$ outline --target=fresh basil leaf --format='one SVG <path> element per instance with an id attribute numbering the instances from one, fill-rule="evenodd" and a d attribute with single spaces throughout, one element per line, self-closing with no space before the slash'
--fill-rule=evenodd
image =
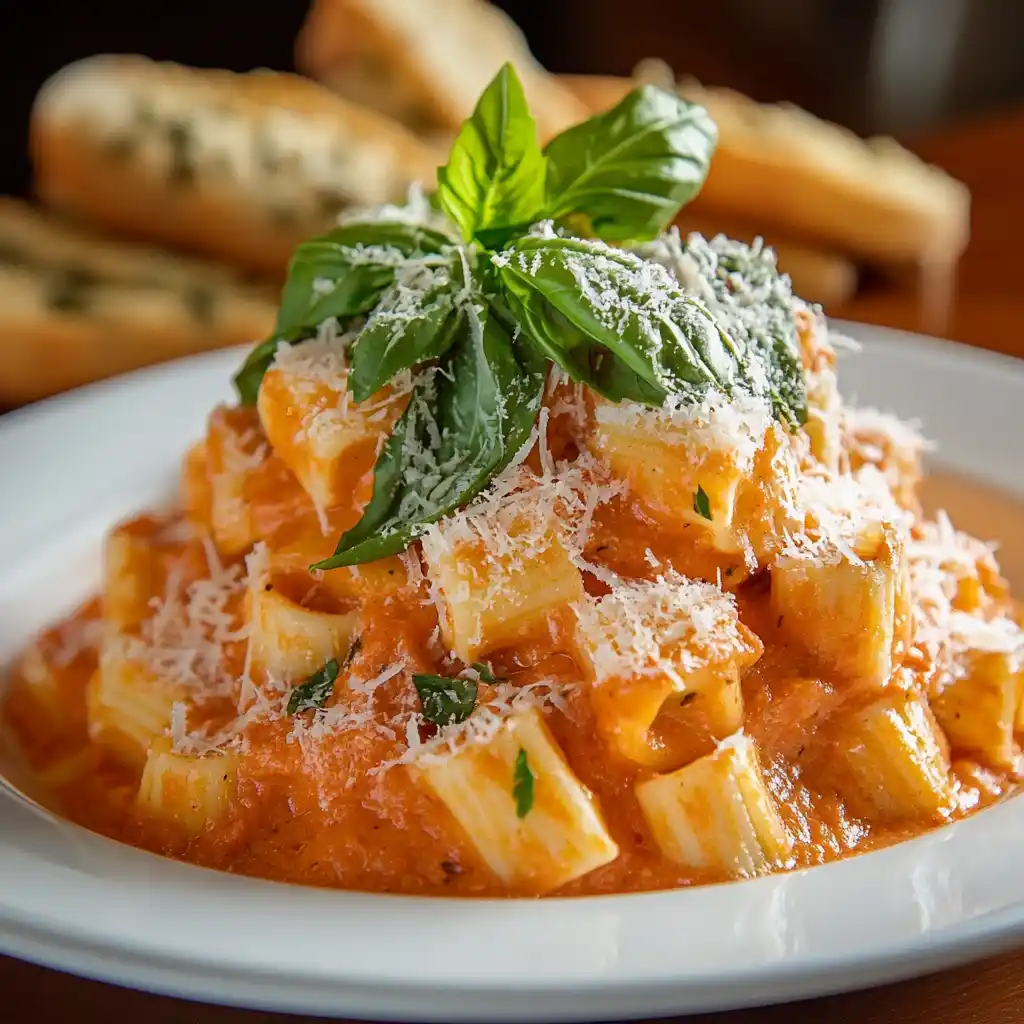
<path id="1" fill-rule="evenodd" d="M 287 714 L 292 715 L 309 710 L 321 708 L 334 691 L 334 687 L 339 671 L 339 664 L 334 658 L 325 663 L 322 669 L 312 675 L 304 682 L 292 690 L 287 707 Z"/>
<path id="2" fill-rule="evenodd" d="M 601 350 L 593 358 L 594 367 L 592 388 L 605 397 L 615 402 L 632 401 L 654 407 L 659 407 L 664 404 L 666 393 L 664 388 L 650 383 L 638 375 L 618 357 L 606 350 Z"/>
<path id="3" fill-rule="evenodd" d="M 794 331 L 792 335 L 780 333 L 768 338 L 766 343 L 760 339 L 753 340 L 762 353 L 767 366 L 774 414 L 794 427 L 805 425 L 809 416 L 806 381 Z"/>
<path id="4" fill-rule="evenodd" d="M 332 317 L 343 320 L 366 313 L 374 307 L 395 276 L 395 269 L 403 260 L 440 253 L 454 242 L 448 236 L 425 226 L 403 222 L 367 221 L 348 224 L 300 245 L 291 260 L 273 335 L 254 348 L 235 377 L 235 385 L 242 404 L 255 405 L 263 377 L 272 363 L 279 340 L 294 342 L 313 336 L 320 324 Z"/>
<path id="5" fill-rule="evenodd" d="M 545 150 L 548 163 L 545 215 L 557 219 L 570 214 L 587 215 L 597 236 L 608 241 L 654 238 L 672 221 L 680 208 L 698 193 L 704 182 L 717 141 L 717 128 L 704 108 L 651 85 L 631 91 L 616 107 L 566 130 L 549 142 Z"/>
<path id="6" fill-rule="evenodd" d="M 287 341 L 293 341 L 312 334 L 329 317 L 346 320 L 370 311 L 379 300 L 383 292 L 394 279 L 395 263 L 404 257 L 395 250 L 383 250 L 373 255 L 388 262 L 357 263 L 359 249 L 338 252 L 332 260 L 310 261 L 295 267 L 288 280 L 275 327 L 275 335 Z M 353 257 L 347 264 L 341 261 L 345 255 Z M 323 273 L 330 265 L 333 278 Z"/>
<path id="7" fill-rule="evenodd" d="M 474 662 L 470 665 L 477 673 L 482 681 L 492 685 L 498 683 L 498 679 L 494 675 L 489 665 L 481 662 Z"/>
<path id="8" fill-rule="evenodd" d="M 425 361 L 443 356 L 455 340 L 461 315 L 455 305 L 455 286 L 449 269 L 422 268 L 416 275 L 399 274 L 399 278 L 384 295 L 350 350 L 351 368 L 348 384 L 356 402 L 364 401 L 401 371 L 412 368 Z"/>
<path id="9" fill-rule="evenodd" d="M 324 570 L 378 559 L 402 551 L 429 524 L 456 510 L 479 493 L 527 441 L 540 408 L 545 380 L 546 362 L 520 340 L 513 337 L 482 300 L 462 308 L 456 340 L 437 367 L 415 386 L 408 404 L 376 462 L 373 495 L 359 522 L 341 538 L 333 556 L 313 566 Z"/>
<path id="10" fill-rule="evenodd" d="M 749 358 L 758 360 L 764 368 L 774 415 L 794 427 L 806 423 L 808 415 L 806 383 L 798 340 L 792 286 L 788 276 L 779 272 L 774 251 L 760 244 L 750 245 L 720 235 L 710 241 L 694 234 L 681 243 L 669 241 L 669 252 L 678 245 L 678 253 L 669 263 L 684 255 L 695 265 L 700 277 L 711 287 L 710 308 L 731 336 L 746 349 Z M 655 255 L 659 244 L 638 246 L 639 255 Z M 657 258 L 665 259 L 663 250 Z"/>
<path id="11" fill-rule="evenodd" d="M 292 258 L 275 328 L 276 335 L 289 340 L 306 331 L 314 331 L 328 317 L 348 318 L 366 313 L 375 306 L 385 288 L 393 282 L 395 268 L 405 259 L 441 253 L 453 240 L 430 228 L 411 223 L 367 221 L 348 224 L 300 245 Z"/>
<path id="12" fill-rule="evenodd" d="M 414 674 L 412 678 L 421 702 L 423 717 L 428 721 L 441 727 L 464 722 L 476 707 L 478 692 L 478 684 L 474 680 L 466 678 L 450 678 L 436 675 L 422 674 Z"/>
<path id="13" fill-rule="evenodd" d="M 533 219 L 518 224 L 482 229 L 476 233 L 475 240 L 484 249 L 497 250 L 516 237 L 527 234 L 536 219 L 536 215 Z"/>
<path id="14" fill-rule="evenodd" d="M 536 124 L 530 113 L 522 86 L 511 64 L 505 64 L 483 92 L 471 117 L 465 121 L 451 150 L 447 164 L 438 171 L 438 195 L 443 208 L 467 241 L 486 231 L 490 246 L 511 236 L 517 225 L 528 225 L 539 214 L 544 202 L 544 159 L 538 140 Z M 508 229 L 504 237 L 494 229 Z"/>
<path id="15" fill-rule="evenodd" d="M 667 393 L 701 393 L 710 387 L 728 392 L 743 375 L 743 355 L 700 303 L 686 295 L 665 268 L 600 243 L 577 239 L 526 237 L 493 258 L 507 299 L 522 318 L 523 328 L 534 342 L 572 376 L 588 383 L 605 396 L 618 400 L 627 397 L 659 406 Z"/>
<path id="16" fill-rule="evenodd" d="M 712 521 L 709 498 L 701 485 L 699 485 L 694 497 L 693 506 L 694 511 L 703 518 L 709 521 Z"/>
<path id="17" fill-rule="evenodd" d="M 506 297 L 523 332 L 545 355 L 566 370 L 572 379 L 585 383 L 598 393 L 614 401 L 632 400 L 659 407 L 666 397 L 665 388 L 646 383 L 613 353 L 596 345 L 592 337 L 581 330 L 538 293 L 517 295 L 510 289 Z"/>
<path id="18" fill-rule="evenodd" d="M 535 776 L 529 764 L 527 752 L 520 747 L 514 764 L 512 792 L 516 807 L 516 814 L 519 819 L 523 819 L 532 809 L 534 802 Z"/>
<path id="19" fill-rule="evenodd" d="M 259 343 L 250 353 L 234 378 L 234 383 L 242 405 L 256 405 L 262 379 L 273 362 L 279 341 L 276 336 Z"/>

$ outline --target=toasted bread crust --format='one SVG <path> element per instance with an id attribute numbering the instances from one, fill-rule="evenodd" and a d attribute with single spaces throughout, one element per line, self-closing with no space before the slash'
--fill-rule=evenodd
<path id="1" fill-rule="evenodd" d="M 32 115 L 31 142 L 38 194 L 45 202 L 105 229 L 207 255 L 257 273 L 281 278 L 297 243 L 329 227 L 344 207 L 370 205 L 401 198 L 411 182 L 434 177 L 436 154 L 400 126 L 345 101 L 316 84 L 294 76 L 267 72 L 202 71 L 130 57 L 101 56 L 72 64 L 48 82 L 38 96 Z"/>
<path id="2" fill-rule="evenodd" d="M 0 267 L 0 404 L 18 405 L 136 368 L 208 350 L 254 341 L 272 329 L 273 315 L 262 302 L 232 293 L 214 293 L 202 300 L 208 322 L 201 322 L 185 305 L 182 295 L 159 289 L 135 289 L 109 284 L 91 285 L 91 305 L 79 311 L 73 304 L 79 301 L 71 296 L 56 298 L 54 279 L 29 271 Z M 54 307 L 67 302 L 65 310 Z"/>
<path id="3" fill-rule="evenodd" d="M 210 349 L 251 342 L 269 334 L 277 311 L 275 289 L 242 280 L 231 268 L 186 258 L 147 247 L 126 244 L 90 234 L 15 200 L 0 199 L 0 404 L 20 404 L 138 367 Z"/>
<path id="4" fill-rule="evenodd" d="M 155 285 L 170 288 L 201 284 L 222 287 L 245 287 L 273 300 L 277 290 L 271 286 L 250 284 L 243 274 L 227 265 L 189 257 L 149 246 L 126 242 L 97 233 L 75 222 L 21 200 L 0 196 L 0 263 L 46 268 L 80 267 L 94 278 L 112 282 Z"/>
<path id="5" fill-rule="evenodd" d="M 513 62 L 519 74 L 543 140 L 586 118 L 588 109 L 564 84 L 544 70 L 533 57 L 521 32 L 501 10 L 481 0 L 386 0 L 315 0 L 296 45 L 296 64 L 302 70 L 354 100 L 372 105 L 423 134 L 454 132 L 471 112 L 485 85 L 505 62 Z"/>

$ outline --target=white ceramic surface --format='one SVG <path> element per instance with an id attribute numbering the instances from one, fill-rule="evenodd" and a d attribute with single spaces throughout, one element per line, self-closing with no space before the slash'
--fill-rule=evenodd
<path id="1" fill-rule="evenodd" d="M 314 1013 L 411 1020 L 620 1019 L 777 1001 L 889 981 L 985 955 L 1024 939 L 1024 800 L 1013 799 L 964 822 L 897 847 L 821 868 L 750 882 L 658 894 L 544 901 L 452 901 L 331 892 L 265 883 L 174 863 L 104 840 L 0 794 L 0 951 L 101 979 L 204 1000 Z M 219 353 L 138 373 L 38 405 L 0 421 L 0 665 L 36 630 L 71 606 L 98 581 L 98 541 L 111 521 L 169 495 L 185 444 L 200 435 L 208 408 L 230 394 L 229 378 L 239 354 Z M 910 336 L 846 325 L 842 328 L 868 342 L 864 354 L 843 358 L 842 378 L 847 395 L 921 419 L 942 447 L 942 461 L 1024 495 L 1018 433 L 1024 414 L 1024 364 Z"/>

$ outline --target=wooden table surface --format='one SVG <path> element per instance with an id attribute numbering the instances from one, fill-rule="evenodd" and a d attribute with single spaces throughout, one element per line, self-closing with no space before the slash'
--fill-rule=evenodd
<path id="1" fill-rule="evenodd" d="M 964 259 L 947 335 L 961 341 L 1024 356 L 1024 128 L 1023 109 L 948 130 L 914 146 L 920 154 L 968 184 L 974 196 L 971 245 Z M 688 1019 L 690 1024 L 778 1024 L 807 1021 L 817 1024 L 1013 1024 L 1024 1021 L 1024 955 L 1020 953 L 899 985 L 792 1005 Z M 287 1024 L 300 1018 L 204 1006 L 118 989 L 0 958 L 0 1020 L 43 1024 L 99 1022 L 115 1024 Z M 923 328 L 919 305 L 895 290 L 862 297 L 835 314 L 911 330 Z"/>

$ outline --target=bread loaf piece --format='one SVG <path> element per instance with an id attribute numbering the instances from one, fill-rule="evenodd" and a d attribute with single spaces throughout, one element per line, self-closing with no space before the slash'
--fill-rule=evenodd
<path id="1" fill-rule="evenodd" d="M 727 216 L 753 225 L 770 238 L 773 233 L 879 265 L 953 265 L 960 257 L 969 237 L 969 193 L 965 187 L 938 169 L 928 165 L 890 139 L 864 139 L 788 104 L 764 105 L 728 89 L 703 87 L 693 80 L 679 82 L 679 92 L 706 107 L 719 127 L 719 142 L 706 183 L 692 206 L 693 213 Z M 565 76 L 564 81 L 594 110 L 604 110 L 615 103 L 635 84 L 635 80 L 602 76 Z M 649 69 L 642 69 L 637 78 L 649 75 Z"/>
<path id="2" fill-rule="evenodd" d="M 15 198 L 0 196 L 0 263 L 38 268 L 80 267 L 95 279 L 125 284 L 150 285 L 168 288 L 241 286 L 272 300 L 278 291 L 275 286 L 260 282 L 247 283 L 246 277 L 235 268 L 105 236 L 68 219 Z"/>
<path id="3" fill-rule="evenodd" d="M 297 43 L 296 62 L 299 69 L 322 81 L 343 96 L 377 109 L 423 134 L 451 135 L 470 114 L 485 86 L 505 62 L 512 62 L 519 74 L 543 140 L 584 119 L 589 112 L 571 90 L 536 63 L 520 30 L 501 10 L 483 0 L 315 0 Z"/>
<path id="4" fill-rule="evenodd" d="M 344 208 L 401 199 L 412 181 L 435 179 L 436 154 L 399 125 L 344 100 L 312 82 L 290 75 L 258 70 L 242 75 L 224 71 L 202 71 L 130 56 L 98 56 L 70 65 L 45 84 L 32 112 L 31 141 L 38 193 L 45 202 L 108 230 L 194 251 L 257 273 L 282 277 L 297 243 L 329 227 Z"/>
<path id="5" fill-rule="evenodd" d="M 14 200 L 0 198 L 0 405 L 16 405 L 145 365 L 209 349 L 252 342 L 271 332 L 276 314 L 276 289 L 245 282 L 229 268 L 92 236 Z"/>
<path id="6" fill-rule="evenodd" d="M 560 74 L 559 78 L 586 107 L 589 114 L 604 112 L 620 101 L 638 82 L 634 78 L 615 75 L 581 74 Z"/>

